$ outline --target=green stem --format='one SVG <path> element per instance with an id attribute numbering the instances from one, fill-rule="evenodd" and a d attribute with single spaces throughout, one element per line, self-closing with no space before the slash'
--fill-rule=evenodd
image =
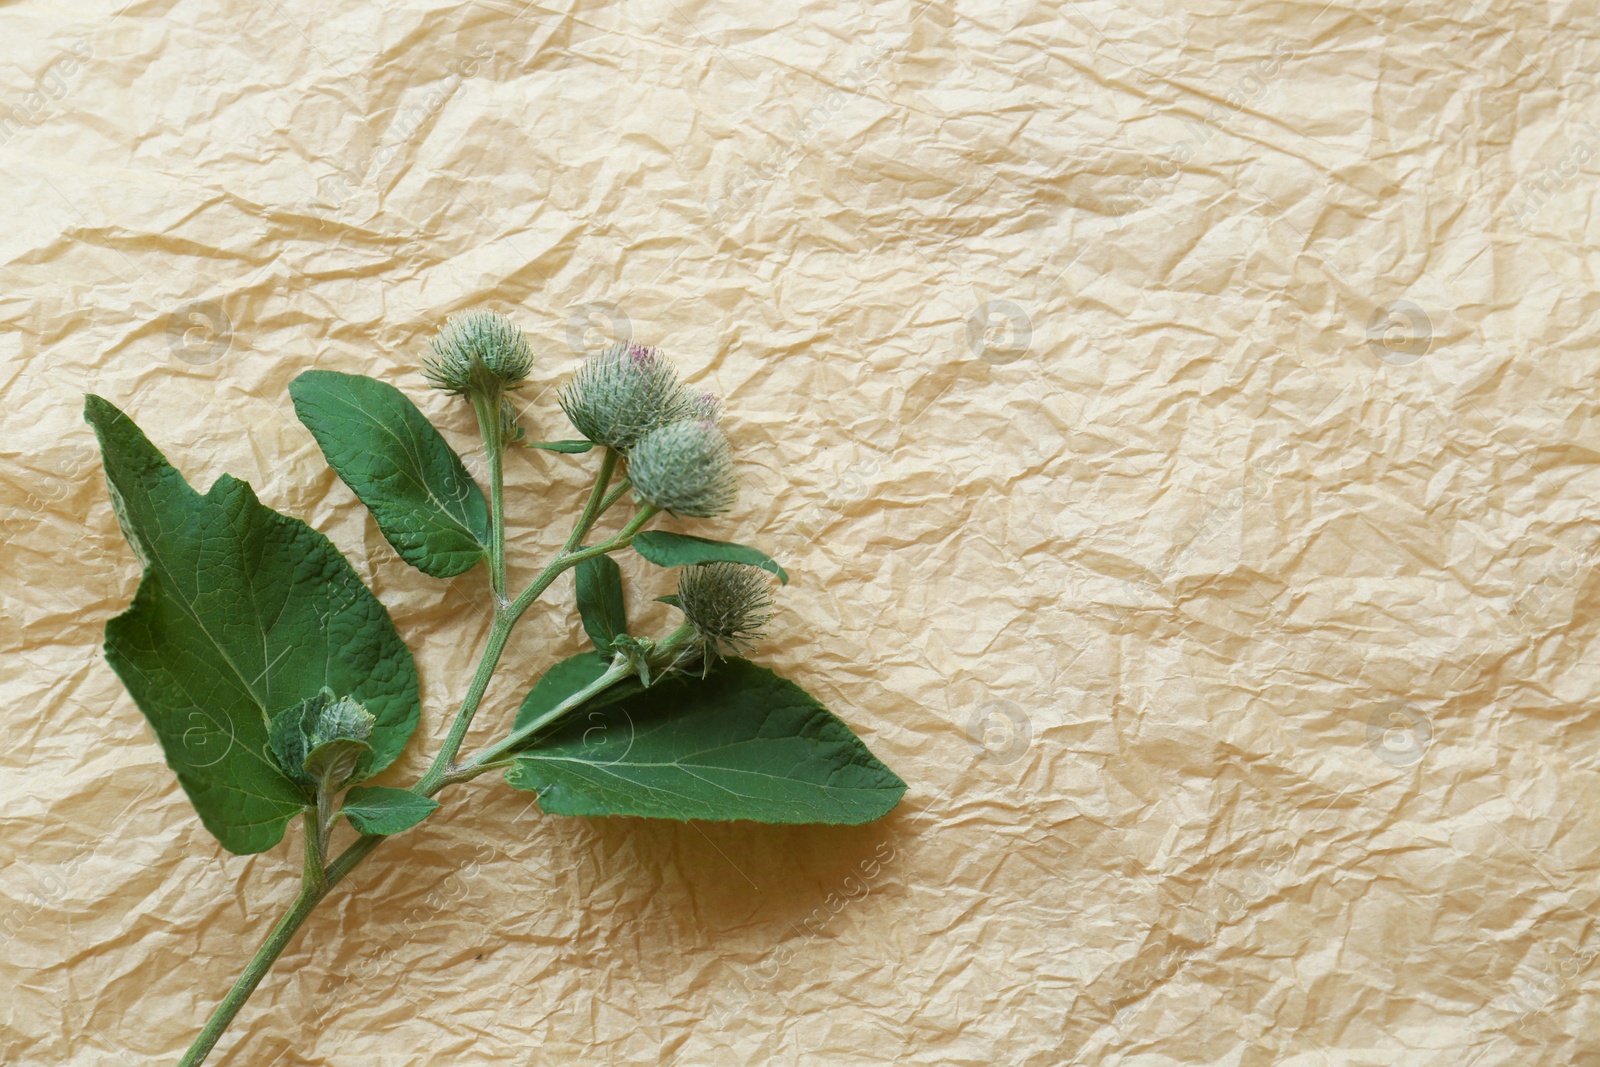
<path id="1" fill-rule="evenodd" d="M 504 601 L 507 588 L 503 496 L 503 481 L 504 426 L 499 393 L 489 396 L 474 392 L 472 401 L 483 441 L 489 470 L 490 488 L 491 535 L 489 560 L 491 584 L 498 605 Z"/>
<path id="2" fill-rule="evenodd" d="M 652 519 L 662 510 L 647 504 L 613 538 L 593 548 L 582 550 L 579 554 L 585 557 L 603 554 L 626 547 L 630 544 L 634 536 Z"/>
<path id="3" fill-rule="evenodd" d="M 461 707 L 429 769 L 413 790 L 430 797 L 432 787 L 444 779 L 463 742 L 516 622 L 526 605 L 519 609 L 497 610 L 484 651 Z"/>
<path id="4" fill-rule="evenodd" d="M 303 923 L 328 891 L 302 888 L 293 905 L 273 929 L 227 994 L 219 1004 L 180 1063 L 178 1067 L 197 1067 L 201 1064 Z"/>
<path id="5" fill-rule="evenodd" d="M 304 867 L 301 888 L 289 910 L 274 927 L 228 992 L 219 1003 L 181 1061 L 178 1067 L 199 1067 L 301 926 L 335 883 L 325 873 L 322 866 L 323 854 L 319 821 L 313 812 L 308 810 L 304 819 L 305 843 Z"/>
<path id="6" fill-rule="evenodd" d="M 616 493 L 608 501 L 606 492 L 617 465 L 618 452 L 606 446 L 599 472 L 583 509 L 563 549 L 563 553 L 569 553 L 581 546 L 595 522 L 607 507 L 616 500 Z"/>
<path id="7" fill-rule="evenodd" d="M 324 868 L 327 840 L 320 810 L 314 814 L 309 808 L 304 814 L 303 820 L 306 837 L 302 876 L 302 884 L 326 889 L 326 882 Z"/>
<path id="8" fill-rule="evenodd" d="M 314 877 L 320 883 L 323 879 L 323 859 L 331 837 L 332 826 L 336 813 L 333 808 L 334 794 L 325 782 L 318 787 L 314 825 L 310 810 L 306 815 L 306 832 L 308 836 L 308 851 L 304 878 Z M 309 846 L 314 837 L 316 848 L 316 856 L 313 864 Z"/>
<path id="9" fill-rule="evenodd" d="M 631 480 L 625 476 L 614 490 L 605 497 L 600 506 L 600 513 L 602 514 L 615 504 L 631 486 Z"/>

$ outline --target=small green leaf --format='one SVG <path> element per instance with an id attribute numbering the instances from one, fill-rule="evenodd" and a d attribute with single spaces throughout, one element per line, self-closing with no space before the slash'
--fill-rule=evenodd
<path id="1" fill-rule="evenodd" d="M 342 812 L 358 832 L 365 835 L 391 835 L 400 833 L 420 823 L 440 807 L 439 802 L 407 790 L 384 787 L 361 786 L 350 789 L 345 797 Z"/>
<path id="2" fill-rule="evenodd" d="M 450 577 L 467 571 L 486 555 L 489 538 L 489 512 L 482 493 L 465 469 L 460 458 L 414 404 L 397 388 L 369 377 L 312 369 L 296 377 L 288 386 L 298 416 L 314 436 L 332 468 L 372 513 L 381 531 L 400 557 L 432 577 Z"/>
<path id="3" fill-rule="evenodd" d="M 331 797 L 354 777 L 359 760 L 370 751 L 370 746 L 363 741 L 347 738 L 338 738 L 317 744 L 306 757 L 304 768 L 307 773 L 313 776 L 318 791 Z"/>
<path id="4" fill-rule="evenodd" d="M 681 601 L 677 594 L 669 594 L 654 598 L 655 601 L 681 610 Z"/>
<path id="5" fill-rule="evenodd" d="M 304 524 L 261 505 L 247 484 L 224 474 L 204 496 L 194 491 L 126 415 L 100 397 L 89 396 L 84 410 L 100 441 L 113 508 L 144 569 L 132 606 L 106 624 L 106 658 L 142 711 L 207 829 L 232 853 L 259 853 L 281 841 L 286 823 L 306 807 L 303 788 L 280 771 L 268 743 L 270 716 L 328 690 L 350 696 L 373 715 L 372 752 L 359 761 L 356 777 L 372 776 L 396 759 L 417 723 L 419 708 L 416 668 L 385 610 L 327 538 Z"/>
<path id="6" fill-rule="evenodd" d="M 782 583 L 787 584 L 788 576 L 784 569 L 767 555 L 756 549 L 748 546 L 662 531 L 646 531 L 635 535 L 632 542 L 634 548 L 644 559 L 663 567 L 677 567 L 716 562 L 732 562 L 760 567 L 777 576 Z"/>
<path id="7" fill-rule="evenodd" d="M 525 698 L 516 716 L 513 729 L 520 729 L 552 710 L 563 701 L 595 681 L 609 669 L 612 657 L 589 651 L 560 661 L 544 674 Z M 631 678 L 613 686 L 586 703 L 585 708 L 611 702 L 621 696 L 640 690 L 639 682 Z"/>
<path id="8" fill-rule="evenodd" d="M 745 660 L 731 658 L 704 679 L 678 676 L 604 706 L 588 707 L 517 756 L 505 778 L 515 787 L 537 792 L 542 810 L 559 815 L 629 815 L 675 819 L 750 820 L 772 823 L 860 824 L 885 816 L 903 796 L 906 784 L 874 757 L 850 729 L 799 686 Z"/>
<path id="9" fill-rule="evenodd" d="M 587 440 L 561 440 L 563 441 L 540 442 L 522 441 L 525 447 L 567 454 L 576 454 L 585 453 L 595 448 L 595 443 Z"/>
<path id="10" fill-rule="evenodd" d="M 620 566 L 608 556 L 603 555 L 584 560 L 577 565 L 575 580 L 577 605 L 583 625 L 597 651 L 609 654 L 615 637 L 628 633 Z"/>

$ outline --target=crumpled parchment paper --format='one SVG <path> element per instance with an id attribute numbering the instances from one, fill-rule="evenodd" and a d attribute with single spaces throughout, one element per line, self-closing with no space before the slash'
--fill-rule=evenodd
<path id="1" fill-rule="evenodd" d="M 171 1064 L 296 890 L 298 844 L 234 858 L 205 834 L 100 650 L 102 624 L 130 601 L 138 566 L 116 528 L 81 403 L 94 390 L 129 411 L 198 487 L 229 471 L 333 538 L 388 606 L 422 670 L 425 716 L 411 755 L 381 780 L 412 781 L 459 699 L 487 625 L 483 571 L 440 584 L 401 564 L 294 418 L 285 385 L 311 366 L 369 373 L 404 387 L 465 451 L 473 445 L 466 407 L 422 387 L 416 361 L 447 313 L 480 306 L 514 314 L 541 353 L 522 416 L 535 437 L 567 435 L 553 392 L 584 354 L 615 338 L 658 344 L 726 404 L 746 483 L 736 515 L 694 531 L 764 545 L 795 574 L 763 661 L 818 693 L 912 784 L 904 806 L 882 823 L 848 830 L 545 818 L 521 795 L 485 779 L 361 868 L 309 923 L 220 1047 L 216 1064 L 985 1064 L 1490 1065 L 1600 1063 L 1595 920 L 1600 797 L 1594 289 L 1599 54 L 1580 10 L 1532 6 L 1005 4 L 124 3 L 1 5 L 0 160 L 10 207 L 1 233 L 5 670 L 0 675 L 0 1060 L 7 1064 Z M 514 570 L 526 576 L 566 533 L 585 459 L 518 452 L 509 465 Z M 486 740 L 546 664 L 582 646 L 564 582 L 518 632 L 473 737 Z M 638 604 L 671 580 L 629 558 Z"/>

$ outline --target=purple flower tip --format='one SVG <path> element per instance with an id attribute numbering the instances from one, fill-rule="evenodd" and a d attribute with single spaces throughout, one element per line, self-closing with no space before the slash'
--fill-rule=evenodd
<path id="1" fill-rule="evenodd" d="M 699 391 L 693 397 L 691 402 L 695 413 L 701 420 L 714 422 L 718 414 L 719 404 L 716 396 L 707 391 Z"/>

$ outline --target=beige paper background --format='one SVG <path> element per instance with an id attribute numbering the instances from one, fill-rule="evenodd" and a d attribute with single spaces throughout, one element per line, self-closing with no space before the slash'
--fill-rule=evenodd
<path id="1" fill-rule="evenodd" d="M 233 858 L 206 836 L 97 646 L 137 584 L 79 411 L 85 390 L 124 406 L 199 487 L 230 471 L 334 539 L 384 601 L 419 658 L 430 749 L 486 630 L 482 572 L 439 584 L 400 563 L 294 419 L 285 384 L 309 366 L 367 372 L 404 387 L 464 450 L 471 416 L 417 378 L 424 341 L 450 311 L 485 306 L 514 314 L 541 353 L 524 420 L 536 436 L 565 434 L 553 390 L 586 349 L 618 335 L 662 346 L 727 405 L 748 488 L 732 520 L 696 530 L 765 545 L 794 572 L 765 661 L 828 700 L 912 786 L 892 818 L 857 830 L 544 818 L 496 783 L 458 793 L 440 818 L 380 851 L 306 927 L 215 1057 L 226 1065 L 645 1064 L 1579 1064 L 1600 1062 L 1595 920 L 1600 779 L 1594 291 L 1599 46 L 1581 9 L 1517 4 L 773 4 L 108 3 L 1 5 L 0 158 L 10 209 L 1 228 L 5 710 L 0 720 L 0 1062 L 15 1064 L 170 1064 L 293 892 L 298 846 Z M 520 453 L 510 461 L 512 534 L 522 575 L 562 538 L 581 484 L 582 460 Z M 545 663 L 581 647 L 565 582 L 518 633 L 474 736 L 485 739 Z M 632 561 L 628 572 L 655 595 L 666 581 Z M 417 751 L 384 780 L 410 781 Z"/>

